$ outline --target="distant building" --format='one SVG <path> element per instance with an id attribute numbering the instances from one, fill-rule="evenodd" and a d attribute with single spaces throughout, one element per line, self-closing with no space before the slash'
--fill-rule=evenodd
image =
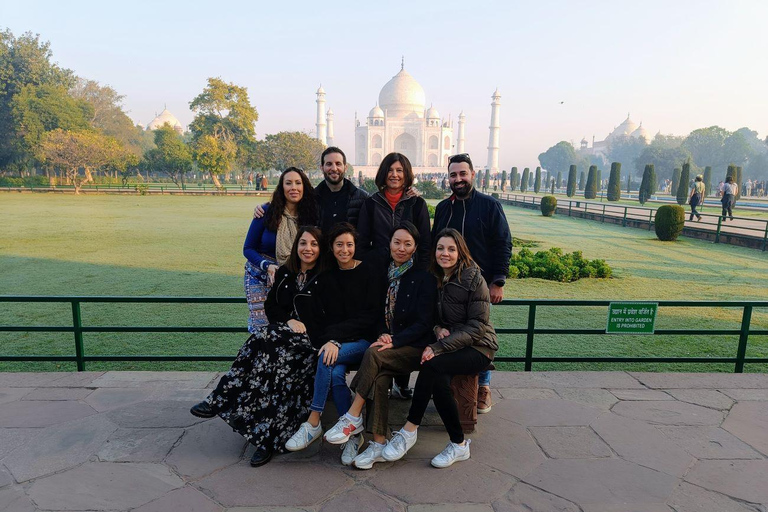
<path id="1" fill-rule="evenodd" d="M 177 118 L 166 109 L 164 109 L 161 113 L 154 118 L 147 126 L 146 131 L 153 131 L 167 124 L 169 124 L 177 133 L 181 134 L 184 132 L 184 128 Z"/>
<path id="2" fill-rule="evenodd" d="M 579 151 L 583 154 L 600 156 L 607 161 L 609 149 L 611 142 L 622 136 L 626 136 L 644 140 L 646 144 L 650 144 L 652 138 L 645 128 L 643 127 L 641 122 L 639 126 L 633 122 L 628 114 L 627 118 L 618 126 L 602 141 L 595 141 L 595 135 L 592 139 L 592 145 L 590 148 L 587 138 L 581 140 Z"/>

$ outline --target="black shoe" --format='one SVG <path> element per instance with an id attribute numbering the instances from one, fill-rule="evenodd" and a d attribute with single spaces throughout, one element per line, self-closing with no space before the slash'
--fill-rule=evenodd
<path id="1" fill-rule="evenodd" d="M 202 418 L 210 418 L 215 417 L 218 413 L 211 405 L 204 401 L 195 405 L 190 409 L 190 413 L 195 416 Z"/>
<path id="2" fill-rule="evenodd" d="M 407 400 L 411 399 L 413 395 L 413 390 L 408 387 L 400 387 L 396 381 L 393 381 L 392 389 L 390 394 L 392 399 L 393 398 Z"/>
<path id="3" fill-rule="evenodd" d="M 268 463 L 271 459 L 274 452 L 270 449 L 261 446 L 257 447 L 250 461 L 250 465 L 253 467 L 258 467 Z"/>

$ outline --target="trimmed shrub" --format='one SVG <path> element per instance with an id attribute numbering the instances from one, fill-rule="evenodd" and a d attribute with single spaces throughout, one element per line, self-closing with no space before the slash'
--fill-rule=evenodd
<path id="1" fill-rule="evenodd" d="M 650 175 L 650 171 L 652 167 L 652 164 L 647 164 L 645 167 L 642 178 L 640 187 L 638 193 L 638 199 L 641 205 L 645 203 L 650 196 L 648 192 L 649 187 Z"/>
<path id="2" fill-rule="evenodd" d="M 490 171 L 489 169 L 485 169 L 484 176 L 483 187 L 487 189 L 489 188 L 490 184 Z"/>
<path id="3" fill-rule="evenodd" d="M 543 216 L 551 217 L 555 213 L 557 205 L 557 198 L 551 195 L 546 195 L 541 200 L 540 208 Z"/>
<path id="4" fill-rule="evenodd" d="M 546 251 L 539 251 L 534 254 L 529 248 L 522 248 L 517 254 L 513 254 L 510 264 L 510 278 L 537 278 L 562 282 L 571 282 L 583 278 L 609 278 L 612 274 L 612 270 L 605 260 L 586 260 L 580 251 L 564 254 L 562 249 L 554 247 Z"/>
<path id="5" fill-rule="evenodd" d="M 678 187 L 680 182 L 681 170 L 680 168 L 675 168 L 673 171 L 670 194 L 674 197 L 676 197 Z"/>
<path id="6" fill-rule="evenodd" d="M 520 182 L 520 178 L 519 173 L 517 167 L 512 167 L 511 172 L 510 186 L 512 191 L 519 187 Z"/>
<path id="7" fill-rule="evenodd" d="M 627 193 L 630 193 L 631 191 L 631 173 L 628 173 L 627 180 Z"/>
<path id="8" fill-rule="evenodd" d="M 737 165 L 736 170 L 736 174 L 734 179 L 735 181 L 737 186 L 737 190 L 736 199 L 739 199 L 741 197 L 742 187 L 742 167 Z"/>
<path id="9" fill-rule="evenodd" d="M 557 188 L 561 188 L 563 185 L 562 176 L 562 172 L 558 171 L 557 176 L 556 186 Z"/>
<path id="10" fill-rule="evenodd" d="M 534 184 L 534 174 L 529 172 L 529 176 L 528 187 L 530 189 L 532 189 Z"/>
<path id="11" fill-rule="evenodd" d="M 534 190 L 535 193 L 539 193 L 539 192 L 541 188 L 541 167 L 537 167 L 535 171 Z"/>
<path id="12" fill-rule="evenodd" d="M 648 197 L 650 197 L 657 192 L 657 188 L 658 182 L 657 177 L 655 172 L 655 168 L 654 164 L 650 164 L 650 172 L 648 184 Z"/>
<path id="13" fill-rule="evenodd" d="M 687 202 L 689 186 L 690 176 L 690 163 L 686 162 L 683 166 L 680 176 L 680 180 L 677 187 L 676 200 L 679 205 L 685 205 Z"/>
<path id="14" fill-rule="evenodd" d="M 603 190 L 602 171 L 603 170 L 599 169 L 597 171 L 597 191 L 601 191 Z"/>
<path id="15" fill-rule="evenodd" d="M 437 185 L 433 181 L 429 180 L 423 180 L 418 183 L 415 187 L 421 194 L 424 199 L 443 199 L 444 195 L 443 191 L 439 189 Z"/>
<path id="16" fill-rule="evenodd" d="M 663 205 L 658 208 L 655 217 L 655 231 L 659 240 L 664 241 L 673 241 L 677 239 L 683 229 L 685 218 L 685 211 L 683 207 L 679 205 Z"/>
<path id="17" fill-rule="evenodd" d="M 579 191 L 583 191 L 585 187 L 586 183 L 586 173 L 582 170 L 579 177 L 578 186 Z"/>
<path id="18" fill-rule="evenodd" d="M 570 165 L 567 186 L 566 193 L 568 197 L 574 197 L 576 189 L 577 169 L 577 165 Z"/>
<path id="19" fill-rule="evenodd" d="M 703 178 L 705 187 L 705 197 L 711 195 L 711 186 L 712 166 L 706 166 L 703 174 Z"/>
<path id="20" fill-rule="evenodd" d="M 499 193 L 497 192 L 492 192 L 490 196 L 496 199 L 499 199 L 500 197 Z"/>
<path id="21" fill-rule="evenodd" d="M 434 219 L 436 208 L 436 206 L 428 204 L 427 205 L 429 216 L 430 219 Z"/>
<path id="22" fill-rule="evenodd" d="M 506 170 L 502 170 L 501 184 L 500 188 L 502 192 L 504 192 L 506 188 L 508 176 Z"/>
<path id="23" fill-rule="evenodd" d="M 555 193 L 555 178 L 553 178 L 549 181 L 551 182 L 551 188 L 550 193 L 553 194 Z"/>
<path id="24" fill-rule="evenodd" d="M 529 180 L 530 172 L 529 168 L 525 167 L 523 172 L 520 187 L 521 192 L 525 192 L 528 190 L 529 186 Z"/>
<path id="25" fill-rule="evenodd" d="M 621 197 L 621 192 L 620 183 L 621 177 L 620 173 L 621 169 L 621 163 L 617 162 L 613 162 L 611 165 L 611 169 L 607 191 L 607 201 L 618 201 Z"/>
<path id="26" fill-rule="evenodd" d="M 585 199 L 595 199 L 597 191 L 597 177 L 598 173 L 597 168 L 594 164 L 589 168 L 587 180 L 584 191 L 584 195 Z"/>

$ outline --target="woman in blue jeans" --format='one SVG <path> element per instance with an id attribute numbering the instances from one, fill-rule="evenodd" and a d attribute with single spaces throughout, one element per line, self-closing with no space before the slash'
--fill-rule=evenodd
<path id="1" fill-rule="evenodd" d="M 320 339 L 323 344 L 319 351 L 319 357 L 309 418 L 285 444 L 285 448 L 290 451 L 302 450 L 321 437 L 322 431 L 320 420 L 329 392 L 339 414 L 343 415 L 349 410 L 352 400 L 351 392 L 346 381 L 347 366 L 359 363 L 375 336 L 375 330 L 383 304 L 381 300 L 382 273 L 374 260 L 364 262 L 354 259 L 357 234 L 353 226 L 348 223 L 338 223 L 327 233 L 331 252 L 331 268 L 318 277 L 319 290 L 316 299 L 322 307 L 324 318 L 324 329 Z M 342 464 L 350 465 L 363 441 L 362 434 L 352 437 L 342 448 Z"/>

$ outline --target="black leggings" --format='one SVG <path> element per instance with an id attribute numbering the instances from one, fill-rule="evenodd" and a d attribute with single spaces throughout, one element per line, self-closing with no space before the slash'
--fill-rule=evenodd
<path id="1" fill-rule="evenodd" d="M 732 209 L 735 202 L 735 197 L 731 194 L 727 194 L 721 199 L 722 205 L 722 220 L 725 220 L 727 214 L 733 221 L 733 216 Z"/>
<path id="2" fill-rule="evenodd" d="M 416 425 L 420 425 L 431 397 L 453 443 L 460 443 L 464 441 L 464 436 L 460 421 L 458 410 L 450 386 L 451 380 L 454 375 L 473 375 L 485 369 L 492 361 L 475 349 L 470 347 L 466 347 L 457 351 L 436 356 L 422 365 L 415 386 L 411 407 L 407 420 Z"/>

